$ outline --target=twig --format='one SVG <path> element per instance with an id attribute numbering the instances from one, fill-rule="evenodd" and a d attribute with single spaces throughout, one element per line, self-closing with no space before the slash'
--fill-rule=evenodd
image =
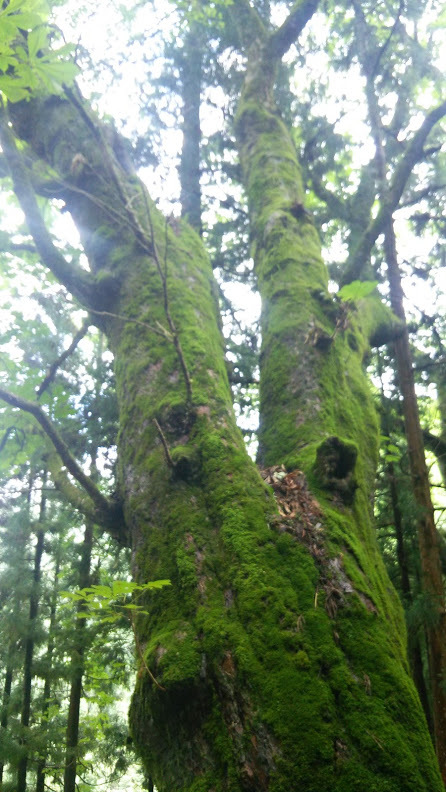
<path id="1" fill-rule="evenodd" d="M 133 323 L 147 328 L 156 334 L 161 336 L 168 340 L 172 340 L 172 336 L 161 324 L 157 322 L 159 329 L 145 322 L 127 317 L 107 311 L 101 311 L 92 309 L 88 309 L 90 313 L 101 316 L 106 316 L 117 319 L 121 320 L 128 323 Z"/>
<path id="2" fill-rule="evenodd" d="M 165 264 L 165 270 L 164 272 L 159 258 L 155 239 L 153 223 L 149 205 L 144 192 L 144 198 L 151 236 L 151 246 L 157 269 L 162 283 L 164 303 L 164 309 L 168 324 L 173 337 L 173 341 L 179 360 L 185 382 L 187 398 L 188 403 L 192 401 L 192 389 L 191 382 L 177 330 L 170 313 L 167 286 L 167 251 L 168 237 L 166 232 Z M 167 233 L 167 220 L 166 222 L 166 231 Z"/>
<path id="3" fill-rule="evenodd" d="M 37 398 L 41 396 L 54 380 L 57 370 L 62 364 L 75 350 L 79 343 L 86 334 L 90 325 L 90 321 L 86 320 L 79 331 L 75 335 L 69 347 L 61 354 L 57 360 L 53 362 L 49 368 L 48 372 L 44 379 L 36 391 Z"/>
<path id="4" fill-rule="evenodd" d="M 168 465 L 172 468 L 174 468 L 174 463 L 172 458 L 170 452 L 166 439 L 161 427 L 156 418 L 154 417 L 153 422 L 155 425 L 163 445 L 166 458 Z"/>
<path id="5" fill-rule="evenodd" d="M 161 690 L 165 692 L 166 688 L 161 685 L 156 679 L 147 664 L 145 660 L 139 640 L 137 635 L 136 628 L 134 620 L 134 615 L 131 610 L 129 615 L 136 646 L 139 656 L 144 667 L 154 684 Z"/>

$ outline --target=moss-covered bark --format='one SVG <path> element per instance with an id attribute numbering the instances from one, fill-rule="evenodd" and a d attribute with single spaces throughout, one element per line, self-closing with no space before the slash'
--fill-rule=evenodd
<path id="1" fill-rule="evenodd" d="M 314 723 L 319 712 L 319 733 L 312 736 L 319 750 L 325 745 L 326 761 L 310 762 L 307 774 L 299 777 L 305 789 L 372 789 L 400 790 L 442 788 L 424 719 L 408 674 L 405 655 L 405 631 L 401 607 L 389 582 L 376 546 L 371 511 L 378 448 L 378 422 L 373 400 L 362 364 L 371 344 L 391 333 L 392 319 L 375 296 L 353 308 L 334 301 L 328 292 L 317 231 L 305 209 L 301 174 L 292 140 L 279 115 L 273 99 L 274 74 L 268 39 L 253 41 L 248 54 L 246 79 L 235 122 L 251 219 L 253 255 L 262 300 L 259 461 L 267 465 L 284 465 L 286 470 L 302 469 L 319 504 L 319 531 L 308 527 L 299 533 L 282 520 L 291 545 L 299 541 L 314 559 L 316 575 L 308 586 L 320 594 L 315 594 L 312 613 L 305 612 L 301 642 L 311 649 L 306 691 L 314 690 L 309 707 Z M 306 710 L 299 706 L 294 719 L 305 730 Z M 320 726 L 320 710 L 314 704 L 323 701 L 328 713 Z M 328 761 L 328 746 L 331 738 L 332 752 Z M 306 757 L 313 755 L 307 744 Z"/>
<path id="2" fill-rule="evenodd" d="M 147 600 L 149 613 L 135 619 L 139 672 L 130 717 L 135 744 L 159 792 L 290 792 L 347 792 L 368 788 L 377 792 L 434 792 L 441 789 L 427 730 L 405 666 L 404 629 L 399 607 L 382 568 L 370 530 L 369 499 L 376 449 L 377 422 L 360 367 L 374 313 L 364 304 L 365 330 L 360 330 L 354 315 L 337 325 L 338 310 L 329 299 L 315 230 L 303 210 L 297 163 L 286 131 L 271 106 L 255 104 L 252 83 L 239 116 L 239 133 L 248 188 L 260 195 L 251 204 L 259 281 L 265 293 L 261 440 L 263 461 L 304 467 L 321 503 L 309 495 L 304 478 L 286 478 L 282 470 L 269 471 L 269 480 L 282 482 L 284 504 L 280 515 L 272 492 L 248 458 L 232 412 L 210 267 L 198 236 L 180 221 L 165 222 L 135 179 L 121 167 L 91 121 L 87 123 L 75 105 L 57 99 L 15 110 L 16 128 L 59 175 L 66 204 L 77 223 L 96 279 L 95 310 L 114 354 L 120 418 L 119 485 L 132 547 L 135 580 L 169 578 L 173 584 Z M 262 200 L 261 170 L 270 188 Z M 270 167 L 274 148 L 278 163 Z M 277 420 L 276 440 L 270 425 Z M 269 405 L 280 394 L 280 404 Z"/>

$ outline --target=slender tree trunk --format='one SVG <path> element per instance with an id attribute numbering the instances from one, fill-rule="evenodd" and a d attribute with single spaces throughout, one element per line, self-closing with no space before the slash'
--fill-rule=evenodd
<path id="1" fill-rule="evenodd" d="M 429 597 L 434 616 L 426 630 L 428 649 L 430 682 L 432 691 L 435 744 L 444 782 L 446 783 L 446 626 L 445 596 L 441 565 L 439 541 L 431 498 L 429 477 L 425 459 L 423 439 L 419 418 L 409 340 L 403 302 L 403 292 L 397 256 L 393 225 L 390 220 L 385 235 L 385 245 L 390 291 L 391 305 L 394 312 L 404 323 L 404 332 L 393 342 L 399 382 L 403 399 L 403 406 L 411 476 L 414 497 L 418 510 L 416 517 L 420 552 L 422 590 Z"/>
<path id="2" fill-rule="evenodd" d="M 66 732 L 66 752 L 64 778 L 64 792 L 76 792 L 77 756 L 78 758 L 80 706 L 82 697 L 82 681 L 84 673 L 85 662 L 84 657 L 86 649 L 86 623 L 84 619 L 78 619 L 76 623 L 72 656 L 71 661 L 71 678 L 69 704 Z M 90 571 L 93 540 L 93 524 L 87 521 L 84 534 L 84 538 L 81 551 L 81 559 L 79 571 L 79 588 L 83 589 L 90 585 Z M 78 610 L 82 609 L 81 605 Z"/>
<path id="3" fill-rule="evenodd" d="M 393 462 L 387 462 L 386 467 L 386 476 L 389 482 L 390 502 L 393 518 L 393 523 L 395 530 L 398 567 L 400 575 L 400 585 L 403 602 L 407 608 L 412 604 L 413 600 L 409 569 L 409 563 L 404 532 L 403 514 L 400 505 L 400 499 L 398 493 L 398 479 Z M 419 635 L 409 636 L 409 658 L 412 674 L 431 733 L 433 733 L 432 715 L 426 683 L 423 664 L 421 639 Z M 381 382 L 381 401 L 383 413 L 382 423 L 384 434 L 390 437 L 391 429 L 391 422 L 384 395 L 381 360 L 378 355 L 378 371 Z"/>
<path id="4" fill-rule="evenodd" d="M 202 230 L 201 209 L 200 162 L 200 151 L 201 133 L 200 116 L 203 48 L 201 28 L 199 22 L 193 21 L 186 36 L 183 49 L 181 50 L 179 67 L 180 71 L 183 122 L 182 126 L 183 138 L 179 172 L 181 189 L 180 199 L 182 208 L 182 215 L 201 236 Z"/>
<path id="5" fill-rule="evenodd" d="M 4 685 L 3 689 L 0 728 L 0 735 L 6 731 L 8 727 L 9 704 L 11 693 L 13 677 L 12 657 L 13 647 L 11 647 L 8 653 L 8 661 L 5 673 Z M 2 789 L 4 768 L 4 763 L 0 760 L 0 790 Z"/>
<path id="6" fill-rule="evenodd" d="M 23 753 L 19 761 L 17 772 L 17 792 L 26 792 L 27 782 L 28 755 L 27 740 L 27 732 L 30 723 L 31 707 L 35 631 L 39 606 L 39 589 L 41 574 L 41 562 L 43 553 L 45 532 L 44 527 L 46 499 L 42 489 L 37 537 L 35 548 L 32 587 L 30 596 L 28 632 L 25 644 L 25 653 L 23 675 L 23 693 L 21 717 L 21 725 L 23 732 Z"/>
<path id="7" fill-rule="evenodd" d="M 401 588 L 403 599 L 408 605 L 412 602 L 412 594 L 409 575 L 409 569 L 404 537 L 402 514 L 400 510 L 394 465 L 390 462 L 387 466 L 390 485 L 390 492 L 396 538 L 398 563 L 401 579 Z M 417 636 L 409 642 L 409 657 L 414 680 L 428 723 L 432 726 L 432 715 L 429 702 L 423 668 L 420 640 Z"/>
<path id="8" fill-rule="evenodd" d="M 52 593 L 49 617 L 48 638 L 46 657 L 47 668 L 44 680 L 43 703 L 41 718 L 43 728 L 46 733 L 47 730 L 47 719 L 50 705 L 52 672 L 52 663 L 55 646 L 55 631 L 57 606 L 59 585 L 60 558 L 57 554 L 54 575 L 53 593 Z M 47 750 L 45 746 L 42 755 L 37 762 L 36 771 L 36 783 L 35 792 L 45 792 L 45 771 L 47 760 Z"/>
<path id="9" fill-rule="evenodd" d="M 416 516 L 421 564 L 421 581 L 423 592 L 430 598 L 434 616 L 433 622 L 426 626 L 430 679 L 433 701 L 433 717 L 436 751 L 444 784 L 446 781 L 446 643 L 444 639 L 446 624 L 445 597 L 441 569 L 439 546 L 430 492 L 430 484 L 425 460 L 423 440 L 419 419 L 408 333 L 403 302 L 403 292 L 398 262 L 393 219 L 390 215 L 384 225 L 384 250 L 388 271 L 391 307 L 396 316 L 400 319 L 402 331 L 394 341 L 395 358 L 402 398 L 413 494 L 419 512 Z M 371 130 L 375 145 L 376 155 L 375 159 L 379 186 L 379 197 L 384 206 L 388 195 L 386 151 L 380 107 L 376 93 L 374 67 L 379 50 L 372 30 L 368 28 L 361 4 L 354 0 L 355 22 L 361 66 L 366 82 L 366 93 Z"/>

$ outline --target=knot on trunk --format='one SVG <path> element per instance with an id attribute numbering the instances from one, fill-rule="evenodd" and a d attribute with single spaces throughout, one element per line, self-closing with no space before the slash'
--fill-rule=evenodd
<path id="1" fill-rule="evenodd" d="M 358 486 L 354 472 L 358 451 L 355 444 L 341 439 L 336 436 L 328 438 L 321 443 L 317 450 L 315 468 L 316 475 L 324 488 L 334 491 L 339 495 L 344 503 L 352 504 L 354 493 Z"/>

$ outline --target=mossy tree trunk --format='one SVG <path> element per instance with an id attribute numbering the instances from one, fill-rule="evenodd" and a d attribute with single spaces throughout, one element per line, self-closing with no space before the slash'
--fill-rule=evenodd
<path id="1" fill-rule="evenodd" d="M 320 506 L 319 527 L 306 525 L 303 514 L 299 528 L 285 517 L 279 529 L 288 533 L 288 544 L 301 543 L 314 563 L 316 576 L 301 582 L 301 595 L 307 589 L 307 603 L 315 604 L 319 591 L 318 608 L 307 608 L 299 645 L 305 649 L 313 675 L 295 686 L 294 701 L 319 700 L 321 709 L 330 709 L 317 740 L 309 727 L 304 730 L 306 737 L 295 735 L 304 756 L 319 762 L 331 739 L 338 780 L 346 773 L 343 782 L 332 780 L 332 788 L 349 789 L 352 749 L 378 736 L 371 723 L 378 713 L 373 706 L 364 707 L 364 718 L 371 717 L 370 724 L 356 722 L 352 711 L 358 706 L 347 679 L 351 673 L 373 699 L 375 684 L 382 686 L 382 663 L 387 666 L 387 693 L 400 708 L 401 725 L 407 711 L 407 680 L 395 673 L 396 633 L 404 640 L 404 628 L 399 604 L 391 592 L 376 546 L 372 522 L 372 502 L 378 445 L 378 420 L 361 364 L 373 339 L 385 340 L 386 315 L 374 297 L 364 301 L 357 311 L 334 303 L 327 290 L 328 277 L 321 260 L 318 234 L 304 207 L 304 191 L 294 145 L 274 102 L 274 73 L 277 62 L 271 40 L 260 28 L 257 36 L 252 36 L 253 25 L 247 26 L 248 66 L 236 123 L 240 155 L 249 204 L 255 266 L 262 300 L 262 349 L 261 354 L 259 459 L 262 464 L 303 469 Z M 376 788 L 378 774 L 388 772 L 375 766 L 372 779 L 364 765 L 359 772 L 363 783 Z M 398 750 L 394 755 L 395 785 L 401 784 L 404 761 L 399 765 Z M 374 648 L 381 656 L 378 683 L 376 659 L 368 653 L 372 633 Z M 392 639 L 384 622 L 390 618 L 396 629 Z M 388 315 L 387 339 L 392 337 L 391 319 Z M 398 741 L 393 723 L 393 746 Z M 303 786 L 308 781 L 297 775 Z"/>
<path id="2" fill-rule="evenodd" d="M 398 262 L 396 237 L 391 209 L 381 223 L 384 240 L 383 249 L 387 269 L 391 307 L 401 326 L 401 331 L 392 343 L 401 394 L 410 468 L 411 482 L 417 513 L 415 517 L 419 544 L 422 594 L 429 600 L 432 616 L 426 627 L 426 635 L 429 665 L 429 679 L 432 696 L 433 727 L 437 755 L 443 780 L 446 784 L 446 643 L 444 639 L 446 628 L 446 604 L 440 553 L 440 542 L 436 527 L 418 408 L 408 330 L 405 313 L 402 280 Z M 367 24 L 362 5 L 354 0 L 355 24 L 360 64 L 366 83 L 366 95 L 370 127 L 375 146 L 378 194 L 382 206 L 391 206 L 388 174 L 387 151 L 382 114 L 376 89 L 374 70 L 372 66 L 378 47 L 373 33 Z"/>
<path id="3" fill-rule="evenodd" d="M 120 166 L 99 125 L 75 96 L 19 105 L 14 110 L 15 130 L 59 174 L 59 190 L 78 227 L 93 273 L 77 272 L 52 249 L 24 189 L 24 173 L 13 151 L 8 150 L 14 181 L 43 260 L 82 302 L 107 335 L 114 358 L 120 422 L 118 445 L 119 486 L 126 534 L 132 546 L 135 581 L 170 578 L 171 586 L 147 598 L 147 611 L 135 622 L 139 671 L 130 714 L 132 734 L 147 771 L 159 792 L 290 792 L 348 792 L 366 788 L 388 792 L 439 792 L 442 788 L 426 724 L 407 669 L 404 626 L 400 606 L 385 574 L 371 530 L 371 499 L 377 450 L 377 421 L 361 364 L 376 326 L 386 319 L 376 299 L 345 315 L 329 298 L 316 230 L 305 213 L 296 155 L 270 96 L 270 85 L 261 73 L 264 40 L 251 60 L 236 126 L 250 204 L 257 270 L 264 301 L 263 317 L 261 462 L 265 465 L 305 470 L 311 492 L 302 473 L 270 469 L 263 474 L 276 490 L 281 509 L 245 449 L 233 414 L 210 266 L 199 238 L 183 221 L 162 219 L 137 179 Z M 77 505 L 110 525 L 110 514 L 91 486 L 81 498 L 56 470 L 56 483 Z M 8 148 L 8 131 L 3 128 L 2 146 Z M 274 39 L 278 54 L 285 42 Z"/>

